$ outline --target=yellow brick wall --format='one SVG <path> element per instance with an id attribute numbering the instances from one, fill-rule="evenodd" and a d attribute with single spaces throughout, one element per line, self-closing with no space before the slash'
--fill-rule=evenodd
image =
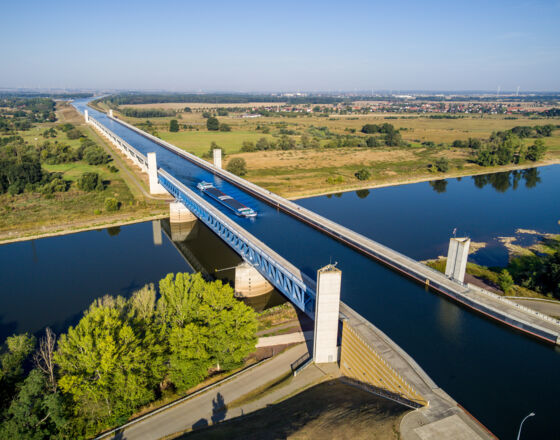
<path id="1" fill-rule="evenodd" d="M 401 396 L 409 400 L 417 402 L 422 405 L 428 404 L 391 366 L 386 363 L 382 357 L 365 342 L 362 340 L 355 330 L 344 321 L 342 335 L 340 366 L 343 375 L 355 380 L 361 382 L 380 388 Z"/>

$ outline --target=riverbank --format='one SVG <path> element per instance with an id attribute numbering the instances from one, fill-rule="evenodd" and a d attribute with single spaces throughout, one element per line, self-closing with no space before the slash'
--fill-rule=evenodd
<path id="1" fill-rule="evenodd" d="M 452 172 L 435 174 L 433 173 L 406 178 L 396 178 L 389 181 L 377 182 L 371 182 L 367 184 L 359 185 L 350 185 L 331 188 L 327 191 L 310 189 L 309 191 L 288 193 L 284 197 L 290 200 L 296 200 L 310 197 L 314 197 L 337 194 L 345 192 L 367 190 L 388 187 L 405 185 L 417 183 L 456 178 L 470 177 L 494 173 L 528 169 L 538 167 L 542 167 L 560 164 L 560 159 L 550 159 L 539 162 L 512 165 L 486 167 L 477 171 L 469 170 L 456 170 Z"/>
<path id="2" fill-rule="evenodd" d="M 65 235 L 111 227 L 116 227 L 149 221 L 167 218 L 169 215 L 168 209 L 157 212 L 139 216 L 131 216 L 127 215 L 123 216 L 107 216 L 94 220 L 89 219 L 55 226 L 51 228 L 42 227 L 40 230 L 33 230 L 26 232 L 12 234 L 12 232 L 0 233 L 0 245 L 5 244 L 57 236 Z"/>

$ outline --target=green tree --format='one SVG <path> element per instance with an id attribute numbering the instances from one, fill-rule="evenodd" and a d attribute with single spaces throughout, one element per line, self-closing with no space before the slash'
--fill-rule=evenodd
<path id="1" fill-rule="evenodd" d="M 231 131 L 231 127 L 230 125 L 225 123 L 221 123 L 219 126 L 219 130 L 223 132 L 229 132 Z"/>
<path id="2" fill-rule="evenodd" d="M 367 134 L 371 134 L 378 133 L 380 132 L 380 128 L 378 125 L 374 124 L 367 124 L 362 127 L 361 132 Z"/>
<path id="3" fill-rule="evenodd" d="M 105 208 L 107 211 L 112 212 L 116 211 L 120 208 L 120 204 L 118 200 L 116 198 L 110 197 L 111 198 L 106 198 L 104 202 Z"/>
<path id="4" fill-rule="evenodd" d="M 0 409 L 10 401 L 18 384 L 24 379 L 24 370 L 23 365 L 25 361 L 29 356 L 33 350 L 35 345 L 35 338 L 26 333 L 19 335 L 14 335 L 7 338 L 0 354 Z"/>
<path id="5" fill-rule="evenodd" d="M 176 119 L 172 119 L 169 124 L 169 131 L 172 132 L 178 132 L 179 130 L 179 125 L 177 120 Z"/>
<path id="6" fill-rule="evenodd" d="M 506 293 L 513 287 L 514 283 L 513 279 L 511 275 L 507 269 L 503 269 L 499 275 L 498 279 L 498 283 L 501 289 Z"/>
<path id="7" fill-rule="evenodd" d="M 246 174 L 247 172 L 246 163 L 245 159 L 241 158 L 232 158 L 228 163 L 226 169 L 230 172 L 237 175 L 242 176 Z"/>
<path id="8" fill-rule="evenodd" d="M 187 389 L 203 379 L 207 374 L 210 366 L 227 369 L 239 364 L 255 348 L 256 338 L 257 322 L 255 313 L 252 309 L 236 299 L 230 286 L 224 285 L 219 281 L 208 283 L 198 274 L 179 273 L 175 275 L 170 274 L 160 281 L 160 298 L 157 304 L 157 314 L 169 335 L 170 377 L 175 385 L 182 389 Z"/>
<path id="9" fill-rule="evenodd" d="M 373 136 L 369 136 L 366 141 L 366 142 L 367 147 L 374 148 L 372 147 L 377 147 L 378 145 L 377 139 Z"/>
<path id="10" fill-rule="evenodd" d="M 156 344 L 151 340 L 144 340 L 143 333 L 126 318 L 126 301 L 122 298 L 106 297 L 94 302 L 86 312 L 76 327 L 70 327 L 67 334 L 61 335 L 54 359 L 59 367 L 59 388 L 72 398 L 76 413 L 86 421 L 87 433 L 91 434 L 107 423 L 116 423 L 129 417 L 136 408 L 153 400 L 155 386 L 162 380 L 161 376 L 153 375 L 155 371 L 151 365 L 157 355 Z"/>
<path id="11" fill-rule="evenodd" d="M 218 131 L 220 125 L 218 119 L 214 117 L 209 117 L 207 120 L 207 130 L 212 131 Z"/>
<path id="12" fill-rule="evenodd" d="M 438 171 L 441 172 L 447 172 L 449 169 L 449 163 L 448 159 L 444 157 L 441 157 L 436 160 L 435 165 Z"/>
<path id="13" fill-rule="evenodd" d="M 530 146 L 527 151 L 526 158 L 532 161 L 536 161 L 541 160 L 544 156 L 546 152 L 547 148 L 544 143 L 542 139 L 536 139 L 533 145 Z"/>
<path id="14" fill-rule="evenodd" d="M 242 144 L 241 151 L 246 152 L 252 152 L 256 151 L 256 147 L 253 141 L 243 141 Z"/>
<path id="15" fill-rule="evenodd" d="M 66 410 L 60 393 L 49 391 L 45 377 L 39 370 L 33 369 L 24 381 L 18 394 L 13 400 L 6 412 L 5 419 L 0 428 L 0 438 L 28 440 L 54 438 L 64 430 L 66 423 Z"/>
<path id="16" fill-rule="evenodd" d="M 362 168 L 355 173 L 355 177 L 359 180 L 367 180 L 371 177 L 371 173 L 365 168 Z"/>
<path id="17" fill-rule="evenodd" d="M 87 192 L 96 191 L 101 191 L 105 188 L 103 182 L 98 173 L 92 172 L 87 172 L 82 174 L 77 180 L 77 187 L 82 190 Z"/>

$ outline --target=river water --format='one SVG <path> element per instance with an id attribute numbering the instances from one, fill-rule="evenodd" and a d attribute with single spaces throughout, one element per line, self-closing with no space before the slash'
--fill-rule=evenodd
<path id="1" fill-rule="evenodd" d="M 526 438 L 554 438 L 556 434 L 554 423 L 559 387 L 553 379 L 560 366 L 560 356 L 556 349 L 490 322 L 424 289 L 313 230 L 306 229 L 221 182 L 213 182 L 260 212 L 258 220 L 242 225 L 313 277 L 317 268 L 331 260 L 338 261 L 343 273 L 342 299 L 383 330 L 416 359 L 435 381 L 501 438 L 514 437 L 520 419 L 532 410 L 538 415 L 526 424 Z M 448 239 L 455 227 L 459 235 L 468 234 L 476 241 L 488 242 L 488 246 L 473 256 L 476 261 L 485 264 L 501 264 L 508 256 L 495 237 L 513 235 L 518 227 L 557 233 L 560 205 L 557 191 L 560 175 L 559 167 L 546 167 L 532 171 L 400 186 L 300 200 L 301 204 L 415 258 L 423 259 L 445 254 Z M 127 294 L 147 282 L 155 282 L 167 273 L 190 269 L 165 235 L 161 244 L 154 244 L 152 224 L 121 227 L 120 232 L 104 230 L 0 246 L 0 330 L 3 336 L 15 332 L 36 331 L 49 324 L 60 331 L 76 320 L 93 299 L 106 293 Z M 198 180 L 211 178 L 182 163 L 175 175 L 194 186 Z M 157 148 L 117 127 L 133 146 L 143 144 L 144 151 Z M 177 167 L 174 158 L 158 150 L 158 163 Z"/>

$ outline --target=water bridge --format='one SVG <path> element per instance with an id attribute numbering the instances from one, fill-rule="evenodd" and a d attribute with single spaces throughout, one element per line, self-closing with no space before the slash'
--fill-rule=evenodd
<path id="1" fill-rule="evenodd" d="M 357 289 L 356 277 L 370 276 L 376 269 L 367 261 L 375 260 L 396 273 L 416 282 L 478 313 L 544 341 L 557 345 L 560 335 L 560 322 L 519 306 L 500 297 L 457 281 L 373 240 L 319 215 L 222 169 L 220 160 L 215 161 L 216 166 L 116 118 L 82 107 L 86 120 L 108 139 L 126 156 L 150 177 L 150 188 L 153 193 L 169 193 L 225 242 L 279 291 L 316 322 L 315 334 L 322 334 L 316 310 L 325 310 L 325 315 L 329 314 L 328 304 L 321 307 L 319 298 L 328 296 L 337 282 L 340 296 L 340 281 L 320 281 L 321 271 L 314 277 L 315 268 L 309 266 L 309 260 L 341 258 L 339 266 L 346 276 L 341 289 L 349 291 Z M 443 419 L 453 401 L 447 396 L 442 399 L 441 392 L 414 361 L 384 334 L 344 303 L 337 301 L 335 320 L 344 322 L 343 328 L 351 328 L 343 338 L 353 350 L 342 349 L 340 360 L 342 369 L 355 379 L 366 375 L 364 368 L 379 371 L 368 383 L 378 389 L 383 389 L 413 408 L 429 404 L 432 414 L 418 425 Z M 208 181 L 259 213 L 256 219 L 239 218 L 195 189 L 201 180 Z M 453 414 L 460 416 L 472 429 L 480 431 L 467 420 L 460 409 Z M 357 351 L 361 353 L 358 360 L 351 354 Z M 327 328 L 324 337 L 333 340 Z M 368 366 L 361 365 L 365 359 L 370 359 Z M 326 270 L 325 279 L 333 274 Z M 385 277 L 396 280 L 385 271 Z"/>

